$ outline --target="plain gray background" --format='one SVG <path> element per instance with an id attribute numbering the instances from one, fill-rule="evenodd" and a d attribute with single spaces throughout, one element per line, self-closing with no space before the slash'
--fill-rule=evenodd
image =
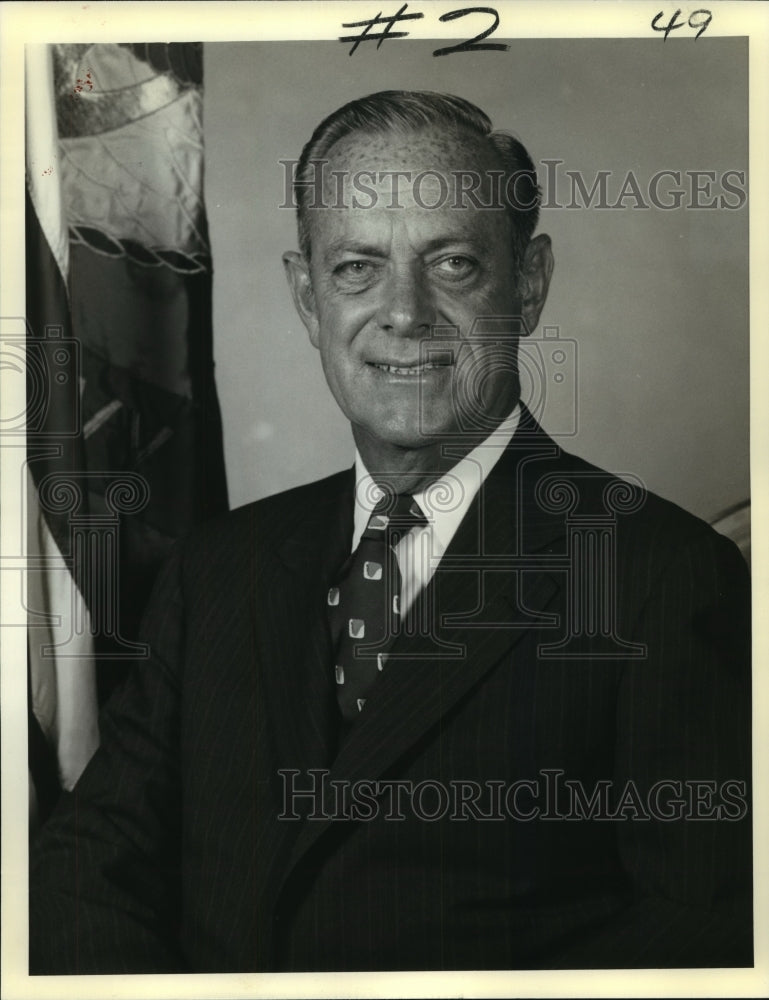
<path id="1" fill-rule="evenodd" d="M 296 248 L 294 212 L 284 209 L 284 159 L 295 159 L 319 120 L 346 101 L 377 90 L 394 88 L 450 91 L 479 104 L 499 127 L 522 139 L 546 180 L 540 161 L 558 158 L 558 200 L 569 203 L 568 170 L 581 171 L 589 187 L 599 170 L 609 170 L 609 203 L 616 201 L 627 173 L 633 170 L 646 200 L 649 181 L 660 170 L 747 171 L 747 39 L 663 39 L 510 40 L 510 51 L 431 56 L 436 44 L 404 40 L 364 45 L 350 58 L 347 46 L 335 42 L 207 43 L 205 47 L 206 194 L 214 259 L 214 336 L 230 498 L 233 507 L 351 465 L 354 448 L 349 428 L 325 386 L 317 355 L 292 307 L 280 260 L 282 251 Z M 558 328 L 577 364 L 566 380 L 576 386 L 577 434 L 557 439 L 565 447 L 612 471 L 639 475 L 649 488 L 707 519 L 749 496 L 749 424 L 748 209 L 637 210 L 629 197 L 623 209 L 544 209 L 538 230 L 552 236 L 556 267 L 541 326 Z M 540 419 L 550 433 L 572 429 L 570 393 L 549 383 Z M 536 405 L 543 406 L 542 383 L 530 382 Z M 676 185 L 669 179 L 659 186 L 663 194 Z M 712 195 L 725 193 L 718 179 Z"/>

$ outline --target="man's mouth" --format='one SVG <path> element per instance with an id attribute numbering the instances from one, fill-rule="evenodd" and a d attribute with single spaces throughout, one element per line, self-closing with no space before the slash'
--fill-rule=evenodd
<path id="1" fill-rule="evenodd" d="M 436 370 L 440 368 L 448 367 L 447 363 L 424 362 L 406 366 L 399 366 L 381 363 L 369 362 L 371 366 L 392 375 L 405 376 L 418 376 L 428 371 Z"/>

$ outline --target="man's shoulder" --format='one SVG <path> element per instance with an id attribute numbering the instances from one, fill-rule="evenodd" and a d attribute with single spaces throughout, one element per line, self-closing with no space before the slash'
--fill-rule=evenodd
<path id="1" fill-rule="evenodd" d="M 192 531 L 182 543 L 187 553 L 196 553 L 199 558 L 218 558 L 229 553 L 263 551 L 279 547 L 283 540 L 293 535 L 306 519 L 324 508 L 332 507 L 351 491 L 353 482 L 352 470 L 345 470 L 324 478 L 288 489 L 241 506 L 204 523 Z"/>
<path id="2" fill-rule="evenodd" d="M 573 504 L 568 514 L 577 520 L 582 516 L 605 517 L 607 523 L 615 524 L 619 534 L 658 549 L 673 550 L 694 543 L 729 544 L 705 520 L 651 490 L 640 475 L 630 472 L 612 473 L 576 455 L 559 448 L 546 484 L 539 483 L 539 492 L 546 504 L 548 487 L 552 497 L 557 495 L 559 479 L 569 484 L 574 492 L 567 502 Z"/>

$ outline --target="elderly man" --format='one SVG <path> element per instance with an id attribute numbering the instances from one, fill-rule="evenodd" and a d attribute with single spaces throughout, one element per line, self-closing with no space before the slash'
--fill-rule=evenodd
<path id="1" fill-rule="evenodd" d="M 152 649 L 102 719 L 102 747 L 38 841 L 32 868 L 31 969 L 38 972 L 92 972 L 654 967 L 751 964 L 749 635 L 746 569 L 733 545 L 683 511 L 566 453 L 541 429 L 519 398 L 518 341 L 536 329 L 553 268 L 549 237 L 535 234 L 538 197 L 534 169 L 526 150 L 464 99 L 429 93 L 384 92 L 351 102 L 321 123 L 304 150 L 295 175 L 301 250 L 283 256 L 293 300 L 356 442 L 355 468 L 258 502 L 207 526 L 178 548 L 159 580 L 143 632 Z"/>

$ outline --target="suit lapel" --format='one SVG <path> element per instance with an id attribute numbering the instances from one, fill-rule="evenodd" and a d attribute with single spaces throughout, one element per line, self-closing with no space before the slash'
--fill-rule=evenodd
<path id="1" fill-rule="evenodd" d="M 267 585 L 264 601 L 268 614 L 259 616 L 256 627 L 267 630 L 261 646 L 268 648 L 269 659 L 263 672 L 263 683 L 272 720 L 278 766 L 304 769 L 328 764 L 336 751 L 337 710 L 330 672 L 332 653 L 326 618 L 325 597 L 334 575 L 348 554 L 352 530 L 353 474 L 352 469 L 320 487 L 309 503 L 296 511 L 286 511 L 290 530 L 277 543 L 279 564 Z"/>
<path id="2" fill-rule="evenodd" d="M 545 610 L 561 587 L 559 580 L 537 564 L 537 554 L 563 535 L 564 519 L 545 512 L 536 497 L 535 485 L 560 455 L 557 447 L 529 417 L 487 480 L 461 524 L 432 581 L 416 601 L 410 619 L 422 622 L 415 635 L 401 635 L 393 645 L 386 667 L 371 694 L 360 722 L 354 727 L 331 767 L 330 780 L 375 780 L 383 774 L 503 659 L 533 626 L 557 624 L 557 618 Z M 291 858 L 294 864 L 330 825 L 332 821 L 313 820 L 302 827 Z M 514 558 L 526 555 L 528 569 L 515 568 Z"/>

